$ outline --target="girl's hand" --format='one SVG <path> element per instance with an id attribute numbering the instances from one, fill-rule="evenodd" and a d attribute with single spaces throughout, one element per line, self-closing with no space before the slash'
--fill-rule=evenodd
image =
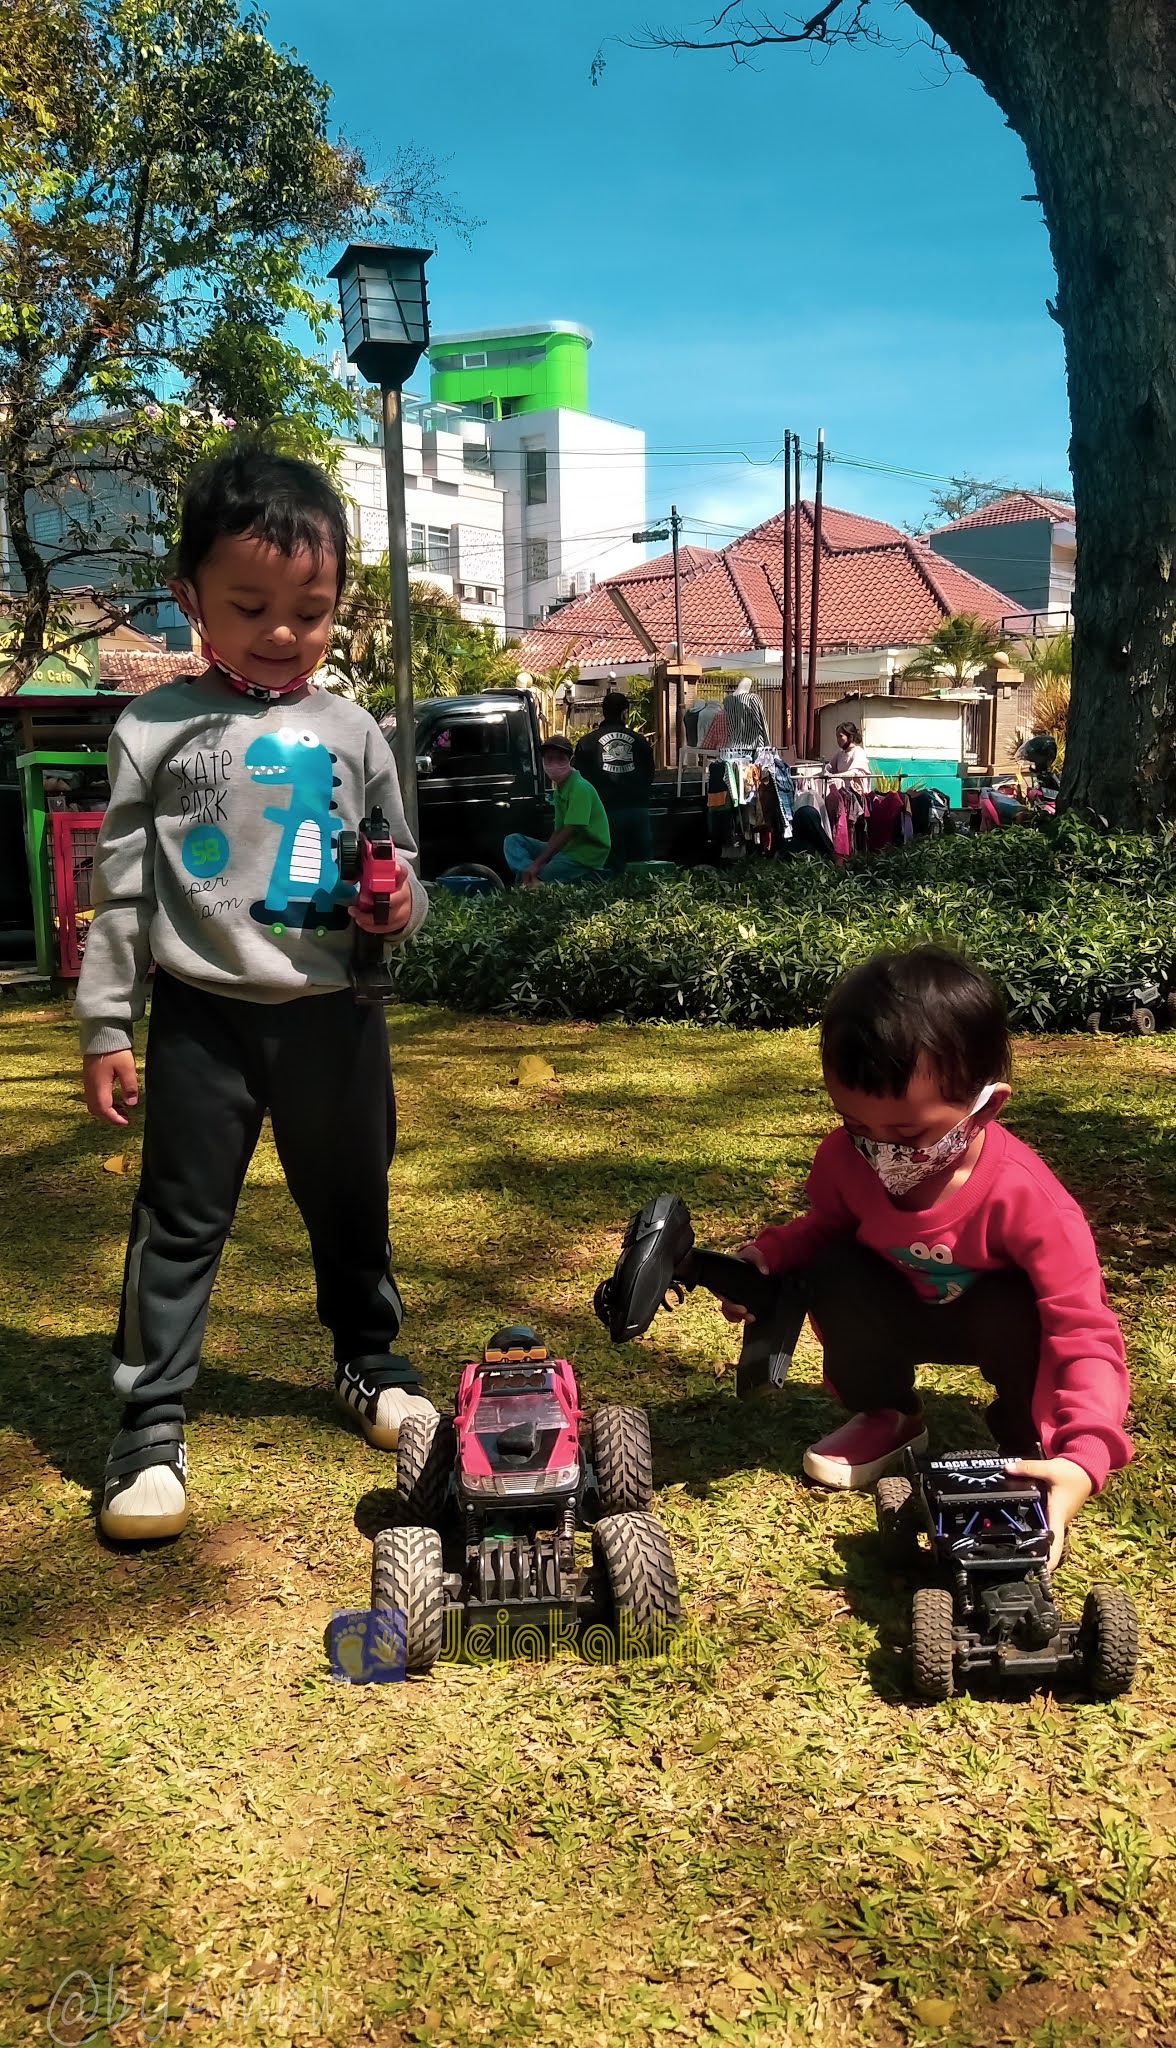
<path id="1" fill-rule="evenodd" d="M 408 869 L 402 869 L 400 882 L 390 897 L 387 917 L 379 923 L 366 911 L 361 910 L 353 904 L 349 906 L 349 915 L 362 929 L 375 936 L 391 936 L 402 930 L 409 920 L 412 908 L 412 895 Z"/>
<path id="2" fill-rule="evenodd" d="M 740 1247 L 734 1256 L 748 1263 L 765 1276 L 769 1270 L 764 1256 L 753 1241 Z M 723 1315 L 732 1322 L 754 1322 L 755 1318 L 752 1313 L 740 1305 L 720 1298 L 720 1305 Z"/>
<path id="3" fill-rule="evenodd" d="M 1084 1469 L 1069 1459 L 1056 1458 L 1048 1460 L 1008 1460 L 1005 1467 L 1011 1475 L 1045 1481 L 1048 1488 L 1046 1515 L 1054 1540 L 1050 1551 L 1049 1568 L 1054 1571 L 1060 1561 L 1067 1528 L 1093 1491 L 1092 1481 Z"/>
<path id="4" fill-rule="evenodd" d="M 87 1055 L 83 1057 L 83 1084 L 88 1111 L 95 1118 L 125 1127 L 130 1119 L 121 1111 L 116 1098 L 116 1092 L 124 1109 L 131 1110 L 138 1104 L 139 1090 L 134 1055 L 129 1048 L 111 1054 Z"/>

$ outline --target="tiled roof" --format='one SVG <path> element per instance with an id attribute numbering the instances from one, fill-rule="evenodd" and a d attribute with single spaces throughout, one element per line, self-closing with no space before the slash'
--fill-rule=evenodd
<path id="1" fill-rule="evenodd" d="M 103 687 L 121 694 L 143 694 L 180 676 L 200 673 L 203 665 L 198 654 L 165 651 L 146 652 L 112 649 L 99 647 L 100 682 Z"/>
<path id="2" fill-rule="evenodd" d="M 1073 523 L 1075 510 L 1072 504 L 1027 491 L 1016 491 L 1008 493 L 986 505 L 934 530 L 934 534 L 954 532 L 974 528 L 1046 519 L 1057 524 Z"/>
<path id="3" fill-rule="evenodd" d="M 823 510 L 818 648 L 824 651 L 916 646 L 947 614 L 967 610 L 994 624 L 1015 607 L 1011 599 L 934 553 L 929 544 L 876 520 L 828 506 Z M 691 660 L 780 647 L 784 520 L 779 513 L 715 554 L 691 548 L 689 571 L 682 570 L 681 604 L 684 653 Z M 567 659 L 583 664 L 644 663 L 650 656 L 609 596 L 609 584 L 622 586 L 625 599 L 660 652 L 667 653 L 674 641 L 672 557 L 667 555 L 611 578 L 523 635 L 524 659 L 539 668 Z M 801 601 L 804 645 L 808 642 L 813 534 L 813 506 L 801 505 Z"/>

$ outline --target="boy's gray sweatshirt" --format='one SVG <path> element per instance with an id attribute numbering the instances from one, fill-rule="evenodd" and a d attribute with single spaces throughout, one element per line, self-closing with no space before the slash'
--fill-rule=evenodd
<path id="1" fill-rule="evenodd" d="M 126 708 L 113 730 L 109 748 L 111 796 L 94 855 L 91 919 L 76 1003 L 84 1054 L 108 1053 L 130 1047 L 132 1024 L 143 1015 L 149 962 L 208 991 L 253 1002 L 274 1002 L 347 988 L 354 927 L 346 908 L 356 889 L 339 879 L 336 838 L 379 804 L 405 862 L 415 861 L 391 749 L 371 716 L 350 700 L 310 687 L 271 703 L 250 699 L 212 671 L 158 688 Z M 412 913 L 399 941 L 419 927 L 428 909 L 425 890 L 411 869 Z"/>

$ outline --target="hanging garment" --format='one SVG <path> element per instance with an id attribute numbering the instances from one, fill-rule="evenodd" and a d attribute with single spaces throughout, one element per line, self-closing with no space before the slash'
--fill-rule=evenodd
<path id="1" fill-rule="evenodd" d="M 826 789 L 825 804 L 830 826 L 830 833 L 835 855 L 839 863 L 848 858 L 851 849 L 848 817 L 843 791 L 837 784 L 831 783 Z"/>
<path id="2" fill-rule="evenodd" d="M 900 840 L 904 807 L 903 798 L 896 792 L 875 793 L 871 801 L 868 834 L 870 851 L 882 850 L 894 846 Z"/>

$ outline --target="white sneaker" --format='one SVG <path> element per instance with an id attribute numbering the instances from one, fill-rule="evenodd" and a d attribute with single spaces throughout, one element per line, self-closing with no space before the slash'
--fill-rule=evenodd
<path id="1" fill-rule="evenodd" d="M 116 1437 L 107 1461 L 103 1501 L 99 1517 L 100 1528 L 107 1537 L 121 1541 L 138 1541 L 174 1537 L 184 1529 L 188 1516 L 185 1483 L 187 1458 L 181 1422 L 164 1422 L 137 1429 L 124 1427 Z M 153 1456 L 157 1462 L 145 1462 Z"/>
<path id="2" fill-rule="evenodd" d="M 359 1426 L 367 1441 L 375 1447 L 394 1451 L 398 1445 L 401 1425 L 411 1416 L 434 1417 L 438 1414 L 431 1401 L 420 1392 L 415 1382 L 405 1382 L 404 1373 L 409 1361 L 393 1354 L 358 1359 L 336 1367 L 335 1390 L 337 1402 Z"/>

